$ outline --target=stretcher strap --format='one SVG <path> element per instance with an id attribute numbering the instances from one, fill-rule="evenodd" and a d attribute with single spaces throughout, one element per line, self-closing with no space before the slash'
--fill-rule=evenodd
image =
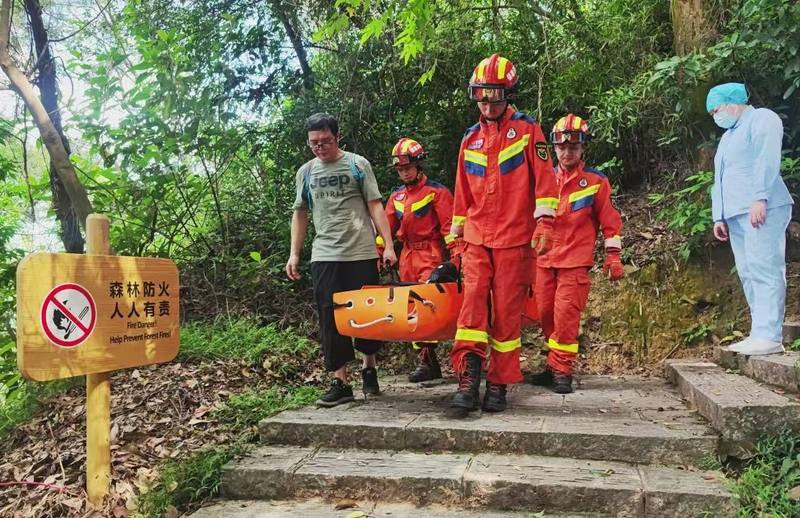
<path id="1" fill-rule="evenodd" d="M 434 313 L 436 309 L 436 308 L 434 303 L 431 301 L 423 298 L 418 294 L 412 290 L 409 290 L 409 296 L 414 299 L 420 302 L 424 305 L 429 306 Z"/>
<path id="2" fill-rule="evenodd" d="M 387 315 L 387 316 L 376 319 L 372 321 L 361 324 L 357 323 L 355 320 L 351 319 L 349 321 L 349 325 L 354 328 L 359 329 L 369 327 L 376 324 L 383 322 L 392 322 L 395 318 L 391 315 Z"/>

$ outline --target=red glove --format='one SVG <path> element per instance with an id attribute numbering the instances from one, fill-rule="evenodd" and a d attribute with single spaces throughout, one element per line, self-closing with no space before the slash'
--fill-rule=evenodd
<path id="1" fill-rule="evenodd" d="M 466 248 L 466 242 L 461 238 L 455 238 L 447 247 L 449 251 L 450 257 L 450 261 L 455 265 L 457 269 L 459 268 Z"/>
<path id="2" fill-rule="evenodd" d="M 604 274 L 612 281 L 619 281 L 624 275 L 624 268 L 620 256 L 620 249 L 607 249 L 605 261 L 603 267 Z"/>
<path id="3" fill-rule="evenodd" d="M 553 240 L 553 217 L 542 216 L 537 222 L 536 228 L 532 237 L 531 246 L 535 251 L 537 255 L 542 255 L 547 253 L 552 248 Z"/>

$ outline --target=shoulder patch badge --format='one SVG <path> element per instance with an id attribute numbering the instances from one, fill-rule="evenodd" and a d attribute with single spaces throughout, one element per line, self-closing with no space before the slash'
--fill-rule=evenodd
<path id="1" fill-rule="evenodd" d="M 580 182 L 579 180 L 579 185 L 582 189 L 583 188 L 587 187 L 588 183 L 588 182 L 585 178 L 581 178 Z"/>
<path id="2" fill-rule="evenodd" d="M 547 143 L 543 142 L 536 142 L 535 147 L 537 156 L 542 160 L 549 160 L 549 153 Z"/>
<path id="3" fill-rule="evenodd" d="M 475 149 L 479 149 L 483 146 L 484 140 L 485 139 L 481 138 L 470 143 L 467 147 L 467 149 L 473 150 Z"/>
<path id="4" fill-rule="evenodd" d="M 513 139 L 515 138 L 517 134 L 514 128 L 512 127 L 511 129 L 510 127 L 507 133 L 506 136 L 508 139 Z"/>
<path id="5" fill-rule="evenodd" d="M 397 201 L 401 201 L 405 199 L 406 195 L 407 194 L 403 192 L 396 194 L 395 198 Z"/>

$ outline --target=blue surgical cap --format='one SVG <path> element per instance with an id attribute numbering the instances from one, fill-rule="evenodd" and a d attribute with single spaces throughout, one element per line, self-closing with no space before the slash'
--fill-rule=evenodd
<path id="1" fill-rule="evenodd" d="M 740 83 L 724 83 L 711 88 L 707 95 L 706 104 L 707 111 L 709 112 L 723 104 L 746 104 L 748 99 L 748 94 L 744 84 Z"/>

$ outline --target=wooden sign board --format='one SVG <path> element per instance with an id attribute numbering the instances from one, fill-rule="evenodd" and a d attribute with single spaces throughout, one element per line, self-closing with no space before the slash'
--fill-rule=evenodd
<path id="1" fill-rule="evenodd" d="M 179 280 L 177 266 L 168 259 L 117 256 L 35 253 L 21 260 L 17 272 L 17 357 L 19 370 L 29 379 L 43 381 L 171 361 L 177 355 L 179 344 Z"/>

